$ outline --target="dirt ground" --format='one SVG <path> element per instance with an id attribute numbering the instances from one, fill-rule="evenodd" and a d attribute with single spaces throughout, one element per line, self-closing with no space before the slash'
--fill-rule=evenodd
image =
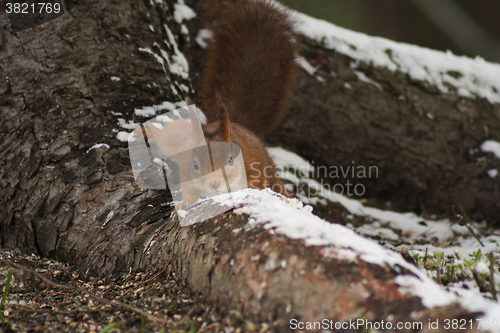
<path id="1" fill-rule="evenodd" d="M 12 272 L 12 278 L 3 308 L 0 328 L 0 332 L 228 332 L 280 332 L 286 330 L 283 322 L 265 323 L 254 323 L 245 319 L 238 311 L 219 312 L 215 306 L 204 301 L 201 296 L 193 292 L 166 270 L 152 273 L 143 272 L 127 274 L 117 279 L 103 280 L 90 278 L 87 282 L 78 279 L 79 273 L 62 263 L 41 258 L 34 255 L 26 255 L 14 249 L 14 251 L 0 251 L 0 291 L 4 294 L 9 268 Z"/>

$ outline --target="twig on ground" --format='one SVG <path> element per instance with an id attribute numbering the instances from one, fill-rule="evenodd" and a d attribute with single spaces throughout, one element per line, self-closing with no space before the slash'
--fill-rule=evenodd
<path id="1" fill-rule="evenodd" d="M 484 246 L 480 239 L 473 230 L 471 226 L 471 221 L 461 205 L 459 205 L 459 207 L 463 215 L 457 214 L 456 213 L 454 207 L 452 207 L 452 210 L 455 216 L 456 215 L 459 219 L 458 224 L 466 227 L 474 238 L 480 243 L 483 248 Z"/>
<path id="2" fill-rule="evenodd" d="M 171 256 L 168 263 L 166 264 L 162 270 L 152 277 L 144 282 L 144 286 L 145 285 L 159 277 L 169 266 L 173 259 L 173 256 Z"/>
<path id="3" fill-rule="evenodd" d="M 492 296 L 495 301 L 498 301 L 497 296 L 494 279 L 494 256 L 492 252 L 491 251 L 488 255 L 488 256 L 490 263 L 490 277 L 489 275 L 490 283 L 490 289 Z"/>

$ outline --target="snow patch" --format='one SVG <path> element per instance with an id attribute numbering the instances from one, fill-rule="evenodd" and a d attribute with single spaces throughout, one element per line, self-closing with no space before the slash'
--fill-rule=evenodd
<path id="1" fill-rule="evenodd" d="M 148 107 L 139 108 L 135 108 L 134 112 L 136 116 L 148 117 L 155 116 L 157 112 L 164 110 L 169 111 L 171 111 L 185 106 L 188 104 L 184 101 L 182 101 L 173 103 L 166 101 L 159 105 L 155 105 Z"/>
<path id="2" fill-rule="evenodd" d="M 169 62 L 169 66 L 170 72 L 179 76 L 184 79 L 189 79 L 189 66 L 187 61 L 185 57 L 179 50 L 177 43 L 173 34 L 166 24 L 164 25 L 168 38 L 170 44 L 174 49 L 173 55 L 171 57 L 173 62 Z M 166 52 L 162 55 L 165 57 Z M 166 59 L 169 59 L 167 54 Z M 167 42 L 164 43 L 168 44 Z"/>
<path id="3" fill-rule="evenodd" d="M 354 61 L 356 62 L 351 62 L 350 67 L 353 71 L 356 76 L 357 76 L 358 80 L 371 84 L 378 88 L 381 92 L 383 90 L 382 86 L 380 84 L 373 80 L 367 77 L 363 72 L 356 70 L 357 69 L 359 65 L 359 61 Z"/>
<path id="4" fill-rule="evenodd" d="M 299 171 L 302 175 L 307 176 L 309 173 L 314 171 L 314 166 L 304 159 L 298 155 L 294 153 L 278 147 L 271 147 L 266 149 L 270 155 L 277 166 L 278 165 L 282 167 L 282 168 L 290 166 Z"/>
<path id="5" fill-rule="evenodd" d="M 407 262 L 398 254 L 381 246 L 373 241 L 360 236 L 353 231 L 343 226 L 325 221 L 311 213 L 313 207 L 304 205 L 296 199 L 287 199 L 269 189 L 259 190 L 247 188 L 233 193 L 211 198 L 216 202 L 223 204 L 234 203 L 237 208 L 234 212 L 238 214 L 246 214 L 250 216 L 246 229 L 261 225 L 267 229 L 271 229 L 290 238 L 303 240 L 306 246 L 319 246 L 326 247 L 321 250 L 326 257 L 339 257 L 343 260 L 360 260 L 377 265 L 390 267 L 399 271 L 402 267 L 411 273 L 410 274 L 400 275 L 395 282 L 402 287 L 403 292 L 412 294 L 422 298 L 423 303 L 430 307 L 446 305 L 456 301 L 455 297 L 442 289 L 422 271 Z"/>
<path id="6" fill-rule="evenodd" d="M 400 286 L 399 290 L 411 295 L 417 296 L 421 299 L 424 306 L 431 308 L 439 306 L 444 306 L 452 303 L 458 301 L 457 297 L 451 293 L 445 291 L 442 287 L 426 276 L 426 280 L 420 280 L 419 276 L 398 275 L 395 279 L 395 282 Z"/>
<path id="7" fill-rule="evenodd" d="M 325 82 L 325 79 L 316 74 L 317 69 L 310 64 L 304 57 L 297 57 L 296 60 L 297 64 L 302 68 L 310 75 L 317 79 L 320 82 Z"/>
<path id="8" fill-rule="evenodd" d="M 396 42 L 380 37 L 375 37 L 341 28 L 322 20 L 313 18 L 301 13 L 291 12 L 295 19 L 300 33 L 320 43 L 325 47 L 349 56 L 354 59 L 395 72 L 407 73 L 413 80 L 428 82 L 437 87 L 441 92 L 446 93 L 455 92 L 461 96 L 474 98 L 477 96 L 485 98 L 491 103 L 500 102 L 500 65 L 487 62 L 479 56 L 473 59 L 463 56 L 456 56 L 449 51 L 443 52 L 412 45 Z"/>
<path id="9" fill-rule="evenodd" d="M 141 48 L 143 47 L 139 48 L 139 51 L 143 52 L 148 53 L 154 56 L 157 61 L 161 64 L 164 72 L 167 77 L 167 72 L 165 66 L 165 62 L 163 58 L 155 53 L 149 48 Z"/>
<path id="10" fill-rule="evenodd" d="M 119 126 L 126 129 L 132 130 L 138 127 L 139 125 L 139 124 L 129 120 L 127 123 L 124 118 L 119 118 L 118 121 Z"/>
<path id="11" fill-rule="evenodd" d="M 434 221 L 420 217 L 412 213 L 398 213 L 391 211 L 365 206 L 359 201 L 337 193 L 323 187 L 320 183 L 313 179 L 303 178 L 315 169 L 311 164 L 299 156 L 282 148 L 268 148 L 268 151 L 279 170 L 294 169 L 295 173 L 289 171 L 280 173 L 281 178 L 288 180 L 297 185 L 301 183 L 304 183 L 317 192 L 318 197 L 326 199 L 332 202 L 338 202 L 348 210 L 350 214 L 355 215 L 369 217 L 379 222 L 378 224 L 368 225 L 364 225 L 359 232 L 366 232 L 367 235 L 380 235 L 385 234 L 390 239 L 394 238 L 392 229 L 396 229 L 400 231 L 403 237 L 410 241 L 423 237 L 427 239 L 435 238 L 440 242 L 447 242 L 455 238 L 457 234 L 469 235 L 469 231 L 465 226 L 453 225 L 447 220 Z M 381 224 L 387 225 L 383 228 Z"/>
<path id="12" fill-rule="evenodd" d="M 132 133 L 122 131 L 120 132 L 118 132 L 117 137 L 118 140 L 121 141 L 128 142 L 128 139 L 131 134 Z"/>
<path id="13" fill-rule="evenodd" d="M 204 49 L 206 49 L 208 45 L 208 43 L 212 36 L 212 32 L 210 30 L 206 29 L 200 29 L 198 32 L 196 37 L 195 40 L 199 46 L 203 48 Z"/>
<path id="14" fill-rule="evenodd" d="M 486 152 L 492 152 L 495 157 L 500 159 L 500 143 L 496 141 L 491 140 L 487 140 L 482 143 L 480 147 L 481 151 Z"/>
<path id="15" fill-rule="evenodd" d="M 108 144 L 104 143 L 98 143 L 100 144 L 96 144 L 87 150 L 87 153 L 92 150 L 95 149 L 102 147 L 106 147 L 104 148 L 108 149 L 111 147 Z"/>
<path id="16" fill-rule="evenodd" d="M 191 8 L 184 4 L 174 4 L 174 19 L 177 23 L 181 24 L 184 19 L 186 20 L 190 20 L 196 17 L 196 14 Z"/>

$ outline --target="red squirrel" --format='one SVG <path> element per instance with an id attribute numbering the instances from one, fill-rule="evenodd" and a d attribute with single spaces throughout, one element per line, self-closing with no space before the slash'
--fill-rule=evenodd
<path id="1" fill-rule="evenodd" d="M 295 81 L 297 68 L 296 61 L 297 46 L 292 21 L 286 11 L 275 3 L 265 0 L 247 0 L 225 1 L 210 0 L 203 2 L 200 9 L 204 26 L 213 32 L 208 46 L 199 97 L 202 109 L 207 118 L 207 123 L 201 126 L 204 138 L 193 138 L 192 141 L 206 140 L 208 146 L 209 154 L 204 150 L 195 150 L 178 158 L 180 178 L 183 199 L 176 209 L 182 209 L 198 200 L 200 196 L 208 197 L 241 187 L 242 182 L 249 187 L 262 189 L 269 188 L 288 197 L 282 182 L 276 174 L 277 170 L 262 141 L 267 133 L 279 123 L 287 109 Z M 158 144 L 167 131 L 171 136 L 173 129 L 167 126 L 160 131 L 147 123 L 149 142 Z M 214 149 L 216 142 L 233 143 L 238 146 L 226 145 L 224 149 Z M 186 122 L 175 128 L 179 132 L 184 126 L 187 130 L 191 125 Z M 168 148 L 162 148 L 159 144 L 159 149 L 169 156 Z M 239 158 L 238 145 L 243 156 L 244 165 Z M 240 179 L 244 176 L 243 167 L 246 172 L 246 179 Z M 223 168 L 224 172 L 213 172 Z"/>

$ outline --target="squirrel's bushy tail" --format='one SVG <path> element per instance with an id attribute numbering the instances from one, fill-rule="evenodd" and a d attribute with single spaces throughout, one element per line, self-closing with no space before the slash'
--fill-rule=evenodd
<path id="1" fill-rule="evenodd" d="M 221 119 L 221 112 L 227 112 L 230 120 L 245 127 L 261 138 L 280 122 L 288 106 L 296 76 L 296 54 L 297 44 L 292 21 L 288 13 L 277 4 L 264 0 L 237 0 L 229 1 L 207 0 L 201 6 L 202 19 L 205 27 L 212 31 L 212 38 L 207 51 L 200 96 L 203 110 L 209 123 Z"/>

